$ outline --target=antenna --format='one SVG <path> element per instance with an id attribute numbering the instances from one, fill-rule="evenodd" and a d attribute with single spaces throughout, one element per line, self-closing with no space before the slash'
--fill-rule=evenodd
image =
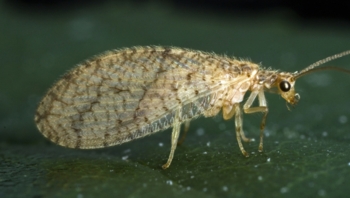
<path id="1" fill-rule="evenodd" d="M 307 74 L 312 73 L 317 71 L 326 70 L 334 70 L 350 74 L 350 70 L 342 68 L 330 66 L 328 66 L 320 68 L 315 68 L 317 67 L 333 60 L 346 56 L 350 54 L 350 50 L 348 50 L 343 52 L 324 58 L 310 65 L 301 71 L 297 73 L 296 74 L 294 77 L 296 79 Z"/>

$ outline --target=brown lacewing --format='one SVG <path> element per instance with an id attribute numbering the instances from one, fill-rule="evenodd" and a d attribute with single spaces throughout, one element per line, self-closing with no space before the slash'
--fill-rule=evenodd
<path id="1" fill-rule="evenodd" d="M 350 50 L 323 59 L 311 65 L 299 72 L 289 73 L 263 68 L 259 65 L 251 62 L 204 52 L 180 48 L 168 47 L 149 46 L 128 48 L 106 52 L 80 64 L 64 75 L 45 95 L 39 105 L 35 117 L 35 121 L 39 130 L 50 140 L 62 146 L 73 148 L 86 149 L 101 148 L 124 143 L 172 127 L 171 144 L 171 150 L 167 162 L 162 166 L 165 170 L 170 166 L 178 141 L 181 123 L 185 123 L 185 133 L 188 129 L 189 121 L 201 115 L 208 117 L 215 116 L 222 110 L 224 120 L 235 117 L 236 135 L 239 147 L 244 156 L 250 155 L 245 151 L 242 143 L 251 141 L 245 135 L 242 128 L 242 112 L 249 114 L 253 113 L 262 112 L 263 116 L 260 128 L 260 138 L 259 151 L 263 151 L 263 135 L 268 109 L 264 91 L 274 88 L 289 104 L 293 105 L 297 103 L 300 97 L 294 90 L 295 82 L 299 77 L 316 71 L 332 69 L 350 74 L 350 70 L 334 67 L 317 67 L 322 64 L 349 54 Z M 248 90 L 250 94 L 242 107 L 241 103 Z M 253 101 L 258 98 L 259 106 L 252 107 Z"/>

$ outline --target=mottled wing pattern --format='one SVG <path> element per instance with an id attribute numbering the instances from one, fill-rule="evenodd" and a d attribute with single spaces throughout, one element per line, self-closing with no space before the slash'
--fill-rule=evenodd
<path id="1" fill-rule="evenodd" d="M 123 143 L 171 127 L 175 112 L 180 109 L 182 113 L 182 121 L 191 119 L 214 107 L 221 108 L 222 102 L 215 105 L 211 103 L 219 93 L 223 94 L 229 86 L 232 86 L 244 69 L 244 62 L 208 53 L 177 48 L 149 47 L 136 47 L 126 49 L 107 52 L 83 63 L 74 68 L 60 79 L 48 92 L 40 103 L 35 117 L 35 121 L 39 129 L 47 138 L 60 145 L 75 148 L 98 148 Z"/>

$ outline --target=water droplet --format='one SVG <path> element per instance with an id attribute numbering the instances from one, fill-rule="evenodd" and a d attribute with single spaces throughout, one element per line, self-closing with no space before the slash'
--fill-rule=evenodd
<path id="1" fill-rule="evenodd" d="M 166 184 L 170 185 L 174 185 L 173 184 L 172 180 L 168 180 L 167 179 Z"/>
<path id="2" fill-rule="evenodd" d="M 210 142 L 207 142 L 206 146 L 207 145 L 209 148 L 210 146 Z"/>
<path id="3" fill-rule="evenodd" d="M 339 121 L 342 125 L 343 124 L 347 123 L 347 119 L 348 121 L 347 116 L 343 115 L 339 117 Z"/>
<path id="4" fill-rule="evenodd" d="M 288 192 L 288 188 L 286 187 L 282 187 L 280 190 L 281 193 L 285 193 Z"/>
<path id="5" fill-rule="evenodd" d="M 321 196 L 325 196 L 326 195 L 326 191 L 322 189 L 321 188 L 318 192 L 318 195 Z"/>
<path id="6" fill-rule="evenodd" d="M 205 130 L 202 128 L 198 128 L 196 132 L 197 135 L 200 136 L 204 135 L 205 134 Z"/>

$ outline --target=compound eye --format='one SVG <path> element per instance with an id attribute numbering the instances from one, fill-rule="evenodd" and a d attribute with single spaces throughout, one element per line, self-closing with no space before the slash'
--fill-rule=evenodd
<path id="1" fill-rule="evenodd" d="M 279 86 L 282 91 L 284 92 L 288 92 L 290 90 L 291 86 L 289 82 L 287 81 L 284 81 L 280 82 Z"/>

